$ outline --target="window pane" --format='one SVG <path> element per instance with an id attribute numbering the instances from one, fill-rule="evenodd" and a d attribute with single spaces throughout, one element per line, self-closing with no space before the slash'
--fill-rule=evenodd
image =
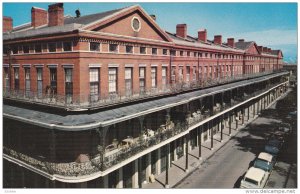
<path id="1" fill-rule="evenodd" d="M 37 68 L 37 80 L 42 80 L 42 68 Z"/>
<path id="2" fill-rule="evenodd" d="M 29 53 L 29 45 L 24 45 L 23 48 L 23 53 Z"/>
<path id="3" fill-rule="evenodd" d="M 156 87 L 156 69 L 157 68 L 153 67 L 151 69 L 151 83 L 152 87 Z"/>
<path id="4" fill-rule="evenodd" d="M 28 80 L 30 79 L 30 69 L 29 68 L 25 68 L 25 79 Z"/>
<path id="5" fill-rule="evenodd" d="M 56 52 L 56 43 L 48 43 L 48 51 L 51 52 Z"/>
<path id="6" fill-rule="evenodd" d="M 90 51 L 100 51 L 100 43 L 94 42 L 90 42 Z"/>
<path id="7" fill-rule="evenodd" d="M 65 81 L 68 82 L 72 82 L 72 70 L 74 69 L 68 69 L 70 68 L 66 69 L 65 70 Z"/>
<path id="8" fill-rule="evenodd" d="M 42 48 L 41 44 L 36 44 L 35 47 L 35 52 L 38 53 L 42 52 Z"/>
<path id="9" fill-rule="evenodd" d="M 145 68 L 144 67 L 140 67 L 139 72 L 139 76 L 140 78 L 144 78 L 145 76 Z"/>
<path id="10" fill-rule="evenodd" d="M 116 72 L 117 74 L 117 69 L 115 68 L 109 68 L 109 91 L 110 93 L 115 92 L 116 92 L 116 85 L 117 77 Z"/>
<path id="11" fill-rule="evenodd" d="M 63 50 L 66 51 L 71 51 L 72 50 L 72 46 L 71 42 L 63 42 Z"/>
<path id="12" fill-rule="evenodd" d="M 146 47 L 140 47 L 140 54 L 146 54 Z"/>
<path id="13" fill-rule="evenodd" d="M 131 73 L 132 75 L 131 71 L 132 72 L 131 69 L 132 68 L 125 68 L 125 79 L 131 79 Z"/>
<path id="14" fill-rule="evenodd" d="M 15 79 L 19 79 L 19 68 L 14 68 L 14 71 Z"/>
<path id="15" fill-rule="evenodd" d="M 152 48 L 152 53 L 153 55 L 157 55 L 157 48 Z"/>
<path id="16" fill-rule="evenodd" d="M 109 44 L 109 51 L 112 52 L 117 52 L 118 50 L 118 45 L 116 44 Z"/>
<path id="17" fill-rule="evenodd" d="M 91 68 L 90 71 L 90 82 L 98 82 L 99 80 L 99 69 L 97 68 Z"/>
<path id="18" fill-rule="evenodd" d="M 133 53 L 133 46 L 127 45 L 126 46 L 126 53 Z"/>

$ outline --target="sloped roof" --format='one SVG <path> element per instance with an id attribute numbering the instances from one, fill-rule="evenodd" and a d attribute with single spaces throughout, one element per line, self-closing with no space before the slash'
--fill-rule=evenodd
<path id="1" fill-rule="evenodd" d="M 239 41 L 241 42 L 236 42 L 235 45 L 235 47 L 240 48 L 238 49 L 246 50 L 250 47 L 252 43 L 255 43 L 253 41 L 243 42 Z"/>
<path id="2" fill-rule="evenodd" d="M 242 52 L 244 51 L 238 48 L 233 48 L 228 46 L 224 44 L 218 45 L 219 44 L 214 44 L 213 41 L 207 40 L 207 42 L 199 41 L 195 38 L 191 36 L 188 35 L 186 39 L 176 36 L 177 35 L 166 31 L 167 35 L 168 34 L 175 44 L 181 45 L 184 46 L 191 46 L 200 48 L 213 49 L 228 51 Z"/>
<path id="3" fill-rule="evenodd" d="M 64 22 L 65 25 L 68 24 L 74 23 L 86 25 L 93 22 L 116 13 L 126 8 L 128 7 L 125 7 L 125 8 L 117 9 L 104 12 L 93 14 L 77 17 L 70 17 L 65 19 Z"/>

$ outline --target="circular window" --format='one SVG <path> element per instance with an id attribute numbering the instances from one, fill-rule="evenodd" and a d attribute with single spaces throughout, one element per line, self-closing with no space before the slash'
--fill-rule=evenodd
<path id="1" fill-rule="evenodd" d="M 139 31 L 141 27 L 141 26 L 140 22 L 138 18 L 134 17 L 132 20 L 132 27 L 134 31 Z"/>

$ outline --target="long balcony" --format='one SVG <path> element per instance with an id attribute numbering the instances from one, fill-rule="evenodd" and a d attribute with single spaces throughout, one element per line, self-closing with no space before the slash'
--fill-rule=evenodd
<path id="1" fill-rule="evenodd" d="M 155 146 L 160 144 L 162 145 L 175 136 L 179 137 L 187 133 L 189 128 L 193 128 L 193 126 L 208 119 L 211 117 L 229 109 L 251 98 L 261 94 L 280 84 L 281 83 L 271 83 L 273 84 L 268 84 L 264 87 L 260 88 L 256 88 L 250 93 L 242 92 L 241 94 L 237 94 L 229 101 L 225 101 L 222 103 L 218 102 L 214 103 L 213 109 L 202 109 L 202 107 L 198 107 L 191 112 L 185 114 L 186 118 L 180 121 L 171 119 L 166 121 L 165 124 L 160 125 L 155 128 L 146 129 L 144 133 L 134 137 L 129 136 L 117 143 L 114 139 L 106 144 L 97 146 L 98 154 L 88 156 L 86 161 L 79 162 L 59 163 L 49 162 L 45 160 L 35 158 L 15 151 L 6 147 L 3 150 L 4 154 L 21 161 L 33 167 L 43 171 L 51 175 L 60 175 L 70 177 L 74 177 L 93 174 L 100 171 L 104 171 L 133 157 L 142 152 L 147 152 Z"/>
<path id="2" fill-rule="evenodd" d="M 105 96 L 101 96 L 97 94 L 88 94 L 76 95 L 68 96 L 55 94 L 55 93 L 50 91 L 44 92 L 36 92 L 25 90 L 11 90 L 8 88 L 4 88 L 3 93 L 4 99 L 8 99 L 39 104 L 54 107 L 62 108 L 71 111 L 78 111 L 82 110 L 93 109 L 115 105 L 119 104 L 132 102 L 167 95 L 173 95 L 177 93 L 190 91 L 191 90 L 201 89 L 218 85 L 237 81 L 247 79 L 249 79 L 266 75 L 271 74 L 279 71 L 270 71 L 268 72 L 264 72 L 252 74 L 241 75 L 237 75 L 233 77 L 224 75 L 217 79 L 205 78 L 200 77 L 200 81 L 191 81 L 187 83 L 168 84 L 162 87 L 158 88 L 153 88 L 142 92 L 138 91 L 125 92 L 128 93 L 124 96 L 121 96 L 116 93 Z"/>

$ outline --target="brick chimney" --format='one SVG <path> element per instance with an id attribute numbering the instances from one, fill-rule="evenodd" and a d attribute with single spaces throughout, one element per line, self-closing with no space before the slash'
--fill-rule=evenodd
<path id="1" fill-rule="evenodd" d="M 238 42 L 245 42 L 245 40 L 243 39 L 239 39 Z"/>
<path id="2" fill-rule="evenodd" d="M 176 29 L 176 36 L 184 38 L 187 38 L 187 25 L 185 24 L 177 24 Z"/>
<path id="3" fill-rule="evenodd" d="M 215 35 L 214 38 L 214 43 L 217 44 L 221 45 L 222 43 L 222 35 Z"/>
<path id="4" fill-rule="evenodd" d="M 3 16 L 3 32 L 5 32 L 12 31 L 13 27 L 13 19 L 11 17 Z"/>
<path id="5" fill-rule="evenodd" d="M 198 33 L 198 41 L 201 41 L 206 42 L 207 40 L 207 30 L 205 29 L 201 30 L 199 30 Z"/>
<path id="6" fill-rule="evenodd" d="M 40 26 L 45 25 L 48 23 L 47 12 L 45 9 L 34 7 L 32 7 L 31 12 L 31 26 L 35 28 Z"/>
<path id="7" fill-rule="evenodd" d="M 233 48 L 235 47 L 235 45 L 234 38 L 228 38 L 227 41 L 227 45 Z"/>
<path id="8" fill-rule="evenodd" d="M 48 6 L 48 22 L 49 20 L 48 26 L 60 26 L 64 25 L 64 12 L 63 3 L 57 3 Z"/>
<path id="9" fill-rule="evenodd" d="M 271 48 L 268 48 L 268 53 L 271 53 Z"/>

